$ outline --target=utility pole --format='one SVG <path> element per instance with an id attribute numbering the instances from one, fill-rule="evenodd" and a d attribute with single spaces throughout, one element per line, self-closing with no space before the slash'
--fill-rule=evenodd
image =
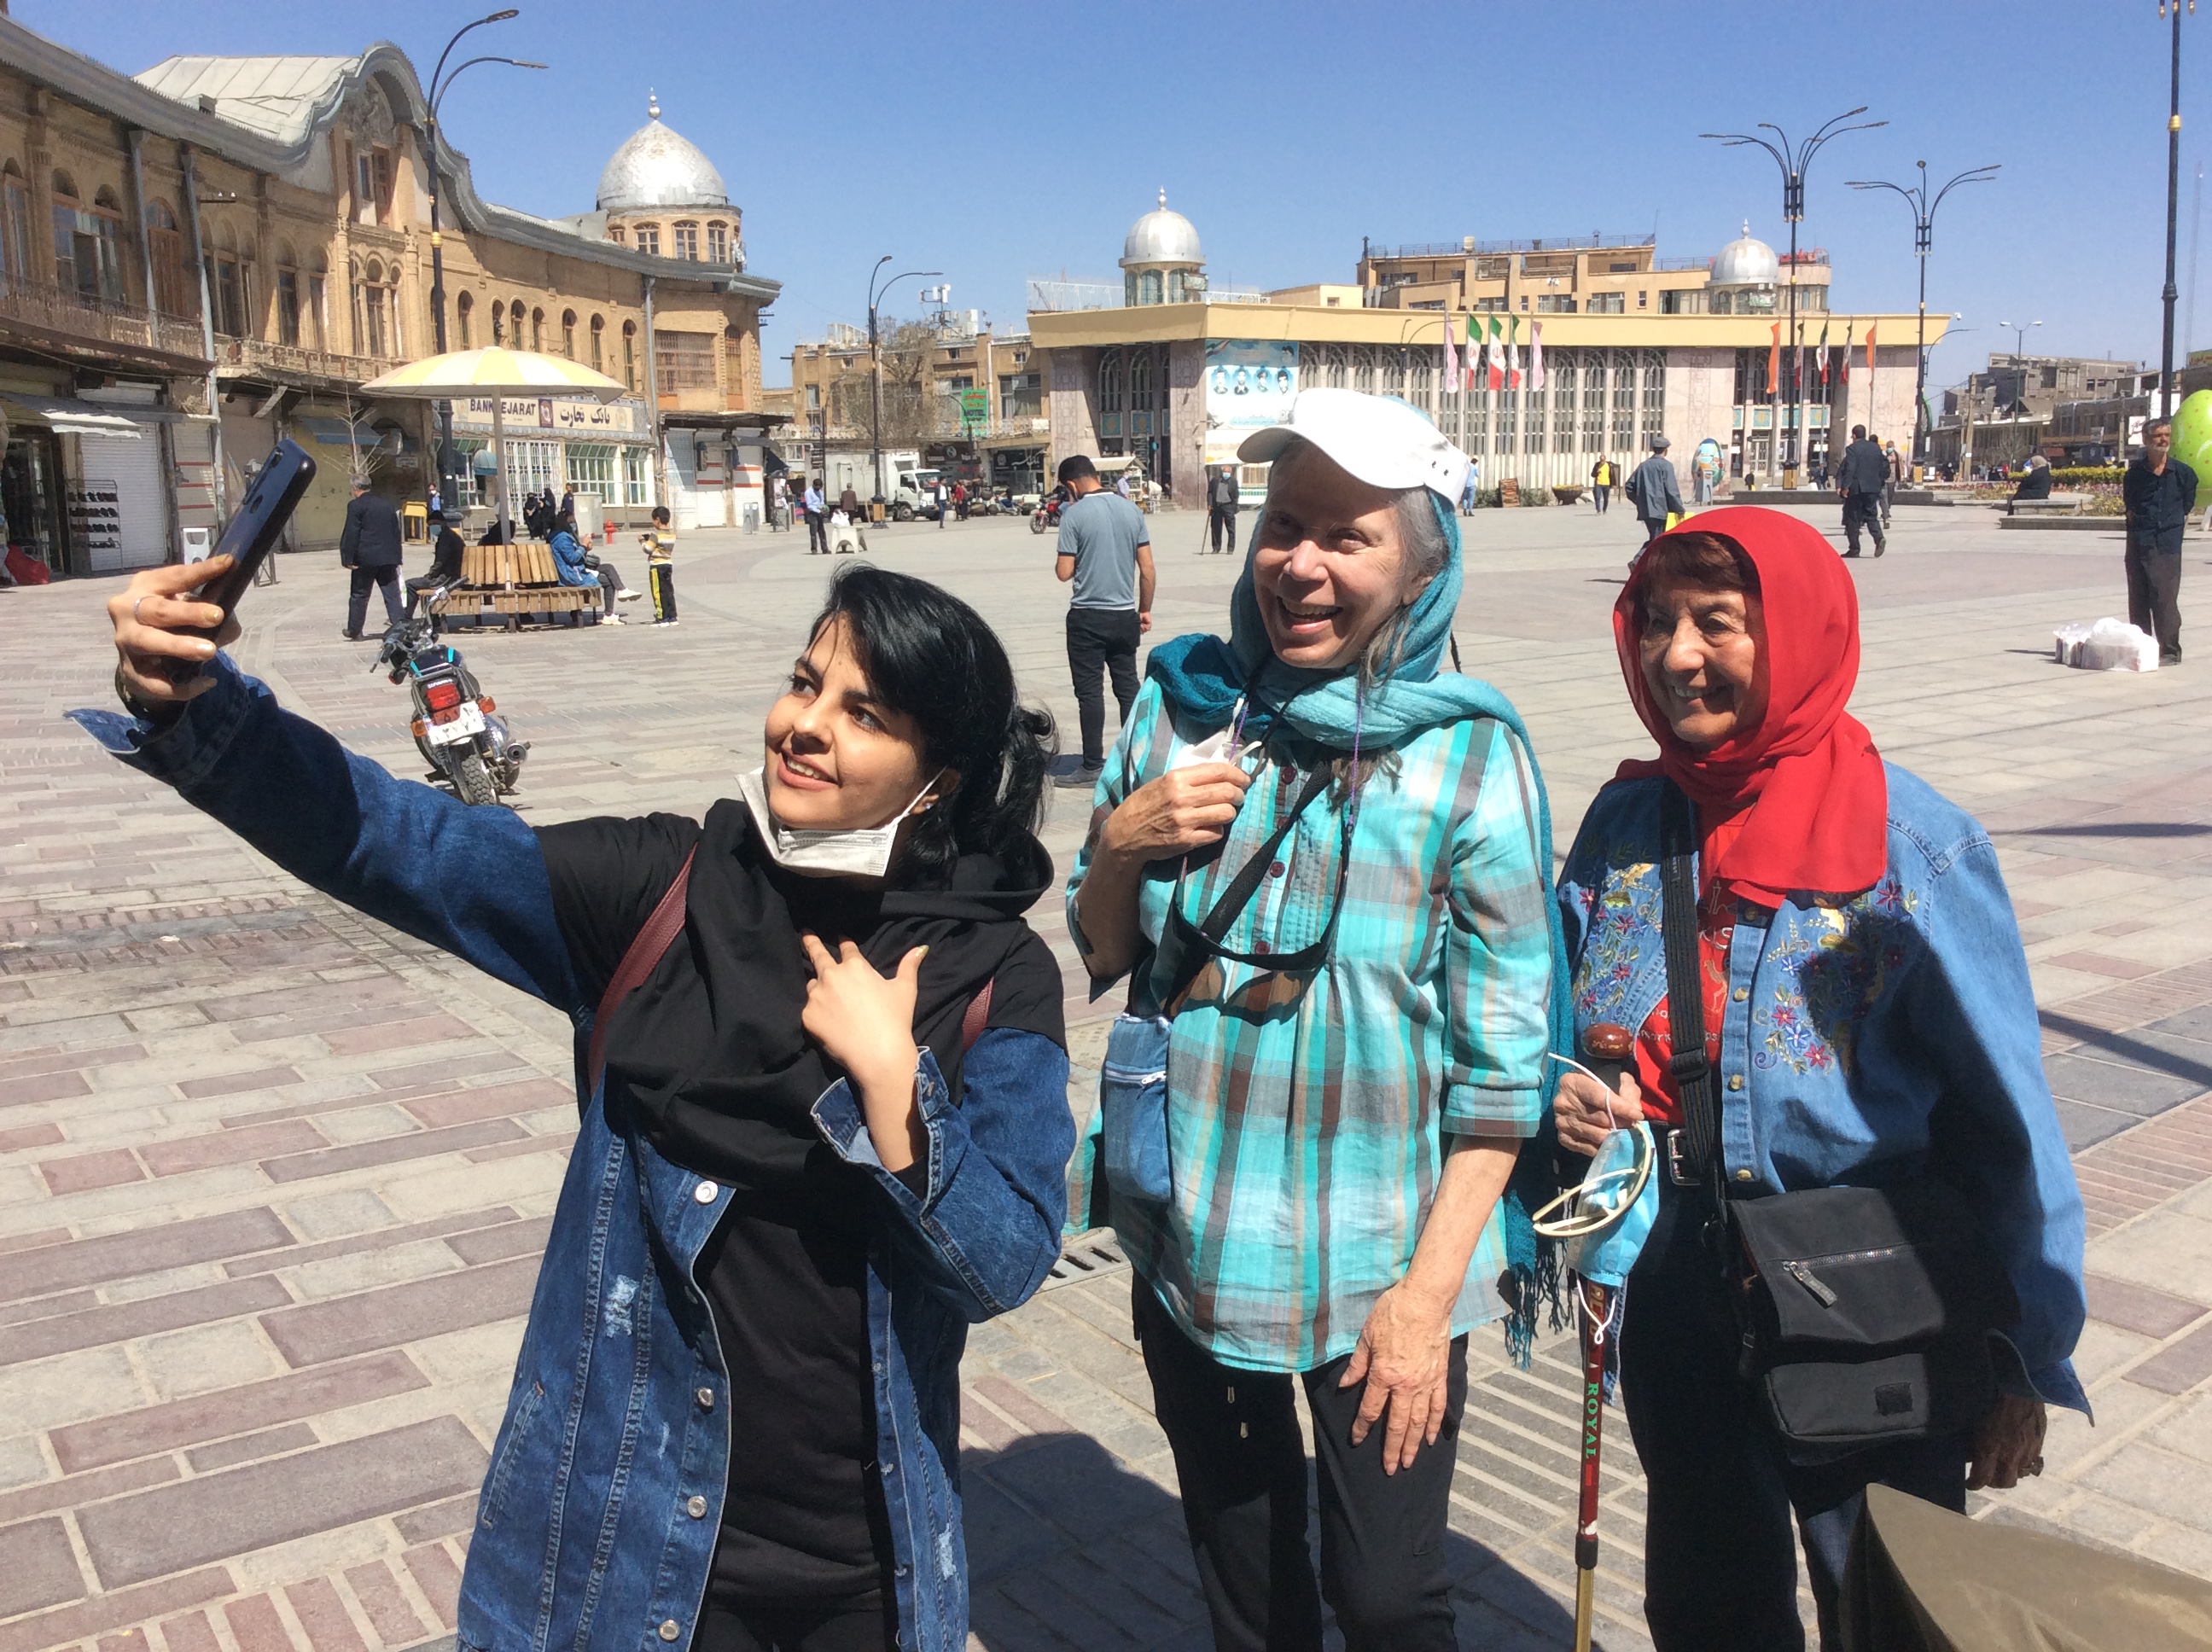
<path id="1" fill-rule="evenodd" d="M 874 487 L 873 501 L 880 503 L 886 500 L 883 487 L 883 449 L 881 435 L 881 413 L 882 370 L 878 307 L 880 298 L 887 295 L 890 288 L 906 279 L 940 276 L 939 271 L 910 271 L 896 276 L 878 287 L 876 278 L 884 263 L 890 262 L 895 255 L 882 255 L 872 271 L 868 291 L 868 336 L 872 375 L 872 440 L 873 453 Z M 823 452 L 826 465 L 826 434 Z"/>
<path id="2" fill-rule="evenodd" d="M 2171 15 L 2170 110 L 2168 125 L 2169 157 L 2165 259 L 2165 280 L 2162 293 L 2162 337 L 2159 410 L 2160 417 L 2171 417 L 2172 400 L 2176 286 L 2176 253 L 2180 130 L 2181 0 L 2160 0 L 2160 17 Z M 2190 11 L 2194 12 L 2196 0 L 2187 0 Z"/>

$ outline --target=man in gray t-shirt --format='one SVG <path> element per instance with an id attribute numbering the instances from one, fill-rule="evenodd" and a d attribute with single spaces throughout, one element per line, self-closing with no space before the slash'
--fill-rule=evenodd
<path id="1" fill-rule="evenodd" d="M 1083 766 L 1055 781 L 1061 787 L 1091 787 L 1103 769 L 1104 710 L 1101 674 L 1109 672 L 1121 720 L 1126 722 L 1139 689 L 1134 656 L 1139 638 L 1150 626 L 1155 578 L 1148 526 L 1142 513 L 1127 499 L 1103 489 L 1092 459 L 1078 454 L 1061 462 L 1056 476 L 1072 496 L 1061 514 L 1057 545 L 1056 577 L 1073 586 L 1066 623 L 1068 654 L 1083 741 Z"/>

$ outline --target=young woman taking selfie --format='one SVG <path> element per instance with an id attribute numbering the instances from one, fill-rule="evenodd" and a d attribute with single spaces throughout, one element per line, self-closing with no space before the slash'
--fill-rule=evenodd
<path id="1" fill-rule="evenodd" d="M 580 1122 L 472 1536 L 459 1608 L 459 1644 L 478 1649 L 653 1643 L 720 1652 L 848 1652 L 965 1647 L 968 1594 L 957 1479 L 957 1369 L 966 1327 L 1024 1302 L 1056 1260 L 1072 1136 L 1059 968 L 1022 917 L 1053 876 L 1034 832 L 1051 744 L 1050 719 L 1019 705 L 1004 648 L 975 610 L 927 582 L 858 566 L 841 573 L 765 722 L 762 765 L 705 816 L 583 820 L 538 829 L 392 775 L 277 703 L 191 629 L 221 623 L 221 610 L 189 598 L 210 564 L 147 570 L 111 602 L 125 714 L 76 714 L 103 744 L 311 884 L 567 1011 L 576 1024 Z"/>

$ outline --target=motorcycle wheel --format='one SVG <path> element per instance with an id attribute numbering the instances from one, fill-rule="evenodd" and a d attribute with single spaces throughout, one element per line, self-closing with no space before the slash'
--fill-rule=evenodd
<path id="1" fill-rule="evenodd" d="M 1043 513 L 1040 512 L 1032 514 L 1030 523 L 1032 533 L 1036 535 L 1042 535 L 1046 530 L 1047 524 Z"/>
<path id="2" fill-rule="evenodd" d="M 496 802 L 496 791 L 480 753 L 472 749 L 459 754 L 453 773 L 455 789 L 465 803 L 473 806 L 489 805 Z"/>

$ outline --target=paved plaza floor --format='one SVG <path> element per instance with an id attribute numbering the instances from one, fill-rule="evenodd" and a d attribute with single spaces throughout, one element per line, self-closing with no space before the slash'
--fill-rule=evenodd
<path id="1" fill-rule="evenodd" d="M 60 714 L 107 701 L 106 580 L 0 592 L 0 1652 L 95 1645 L 106 1652 L 366 1652 L 449 1642 L 459 1572 L 574 1120 L 563 1017 L 316 895 L 91 746 Z M 1978 814 L 1998 843 L 2031 956 L 2051 1078 L 2090 1210 L 2090 1323 L 2077 1356 L 2098 1421 L 2057 1414 L 2043 1478 L 1976 1509 L 2212 1575 L 2212 659 L 2147 676 L 2069 672 L 2048 659 L 2051 627 L 2121 605 L 2120 543 L 2112 533 L 2000 533 L 1983 510 L 1901 507 L 1887 557 L 1853 563 L 1866 623 L 1857 711 L 1886 752 Z M 969 1339 L 963 1427 L 976 1646 L 995 1652 L 1206 1646 L 1171 1468 L 1129 1330 L 1127 1274 L 1106 1237 L 1073 1248 L 1051 1287 Z M 698 814 L 757 760 L 759 720 L 819 601 L 828 568 L 788 535 L 687 534 L 678 572 L 683 624 L 459 639 L 532 752 L 520 806 L 528 822 L 662 809 Z M 1650 750 L 1623 697 L 1607 623 L 1635 524 L 1579 507 L 1478 513 L 1457 633 L 1465 668 L 1502 684 L 1528 715 L 1550 783 L 1561 844 L 1619 760 Z M 1568 1644 L 1576 1398 L 1570 1347 L 1555 1339 L 1523 1373 L 1480 1336 L 1452 1513 L 1464 1645 L 1540 1649 Z M 246 603 L 240 659 L 295 708 L 405 776 L 419 774 L 401 692 L 368 671 L 372 648 L 339 641 L 344 582 L 332 556 L 292 557 Z M 1073 728 L 1050 544 L 1013 521 L 878 533 L 871 560 L 939 580 L 980 607 L 1006 637 L 1026 690 Z M 1616 1411 L 1602 1526 L 1600 1643 L 1640 1647 L 1641 1484 Z M 1223 627 L 1234 562 L 1197 555 L 1200 517 L 1160 515 L 1156 637 Z M 1103 1025 L 1052 902 L 1032 916 L 1066 967 L 1075 1107 L 1087 1114 Z M 1046 837 L 1064 871 L 1087 807 L 1063 793 Z M 2212 562 L 2192 538 L 2182 601 L 2212 605 Z"/>

